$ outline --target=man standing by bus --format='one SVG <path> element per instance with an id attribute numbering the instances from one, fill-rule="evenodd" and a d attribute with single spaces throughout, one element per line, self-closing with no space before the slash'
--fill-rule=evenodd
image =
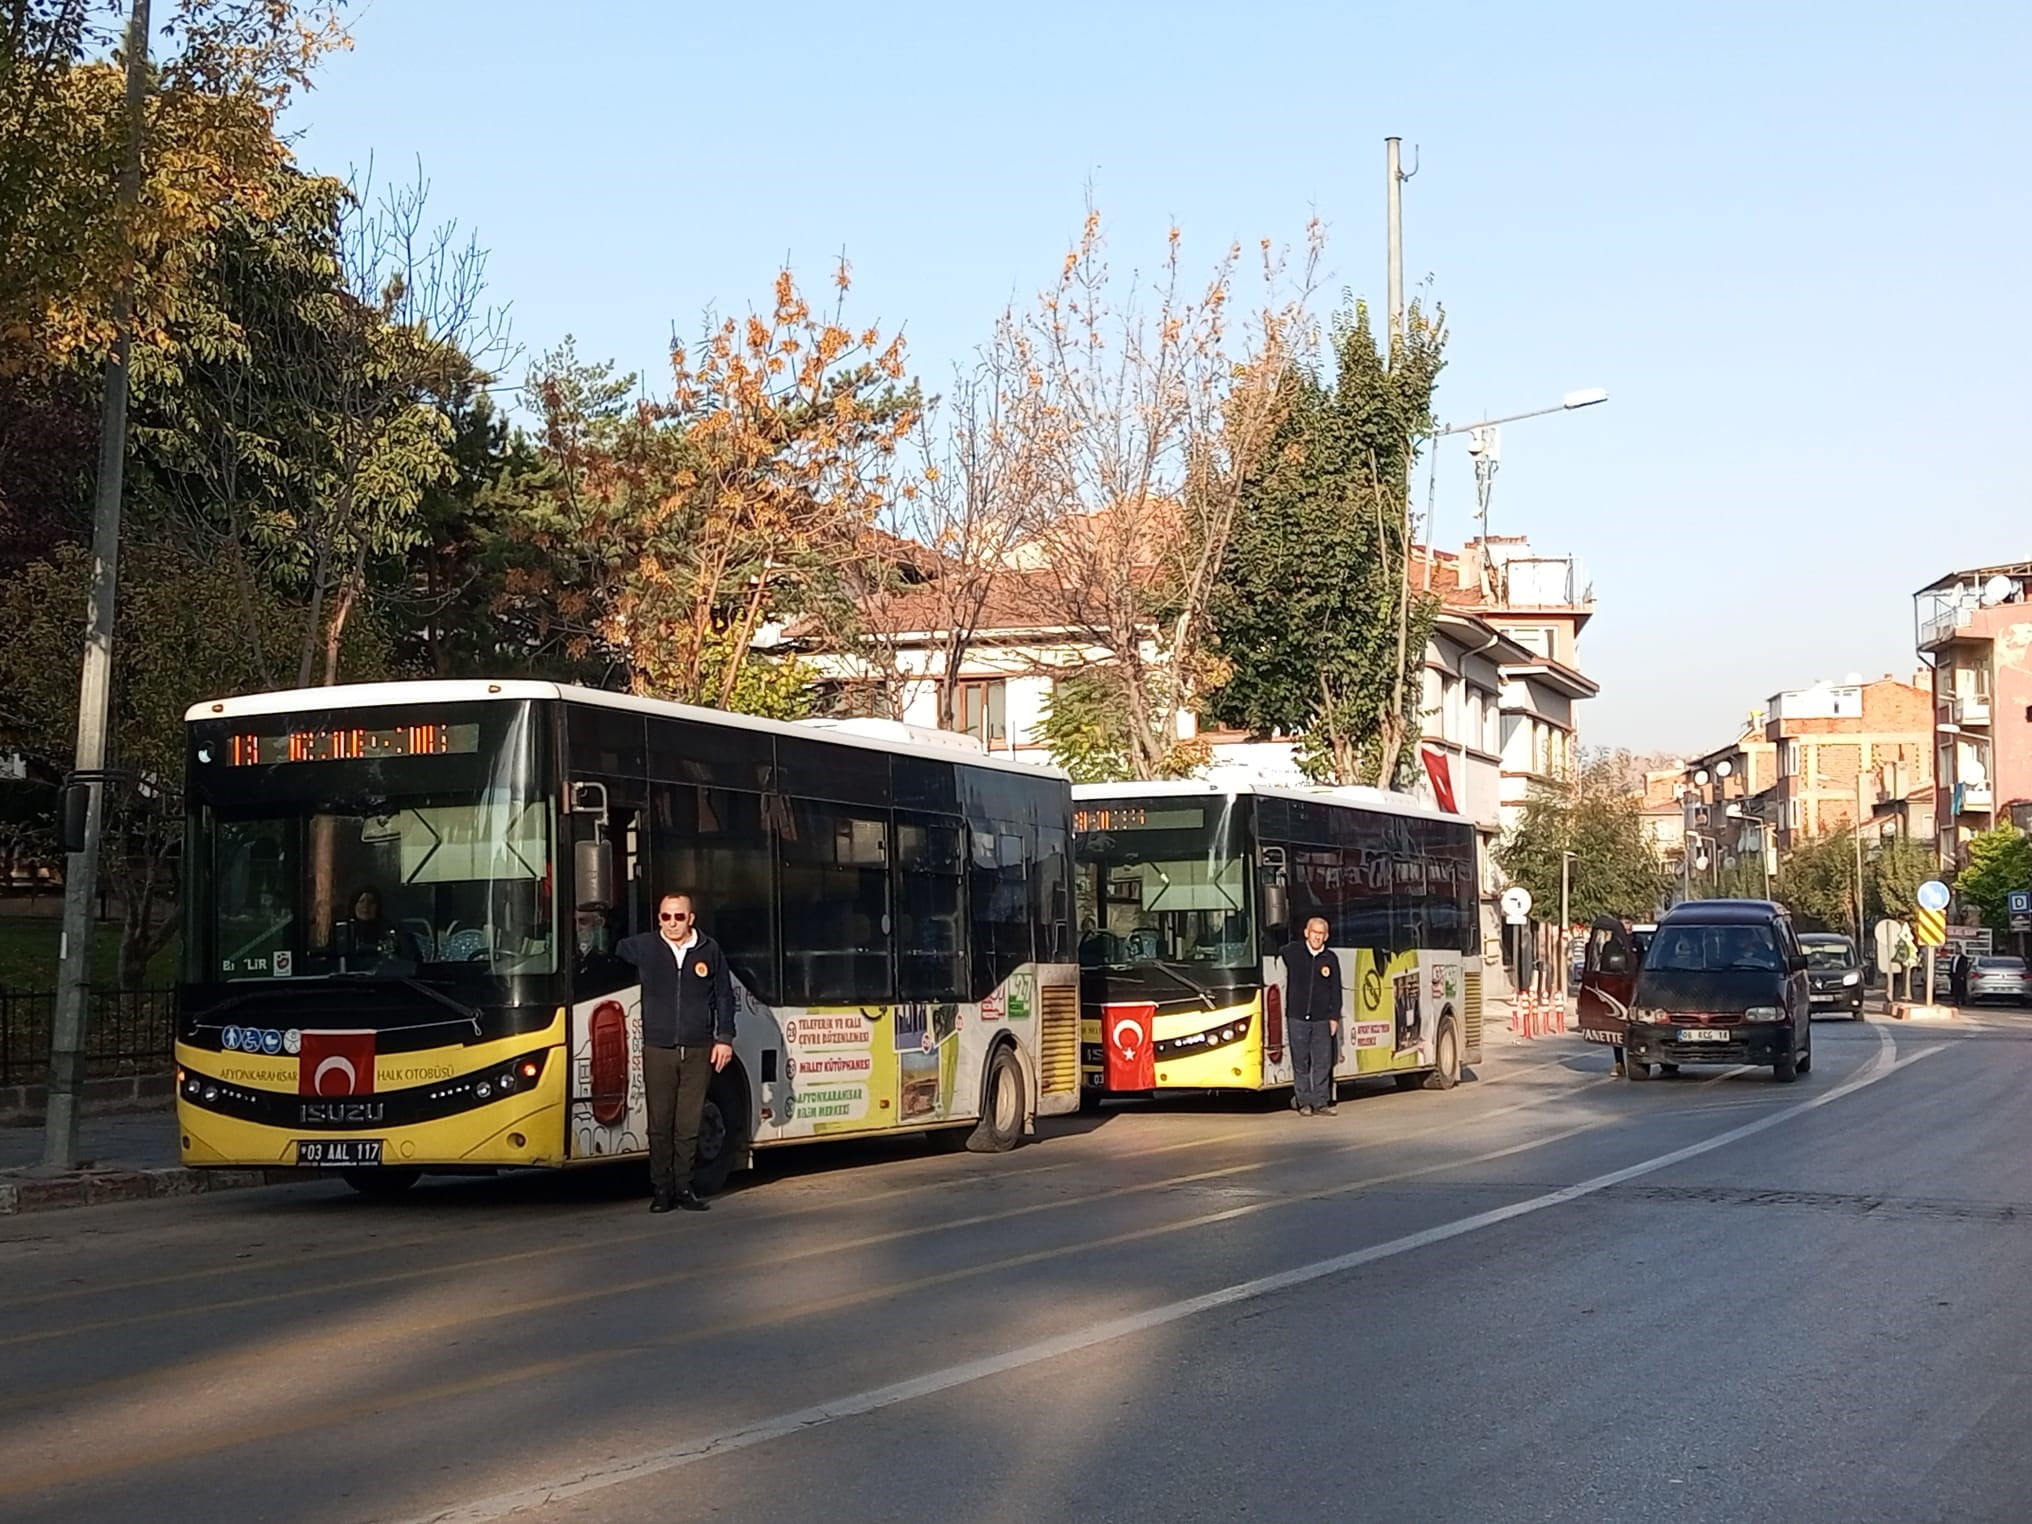
<path id="1" fill-rule="evenodd" d="M 732 1058 L 735 1029 L 731 976 L 719 944 L 698 930 L 693 897 L 682 893 L 664 896 L 659 905 L 657 931 L 624 938 L 614 951 L 640 973 L 643 1070 L 648 1117 L 652 1187 L 651 1212 L 708 1210 L 691 1183 L 699 1127 L 711 1074 L 723 1069 Z"/>
<path id="2" fill-rule="evenodd" d="M 1305 924 L 1303 940 L 1290 943 L 1281 951 L 1286 974 L 1284 999 L 1287 1043 L 1292 1055 L 1294 1075 L 1293 1107 L 1303 1115 L 1337 1115 L 1334 1075 L 1344 988 L 1338 956 L 1326 946 L 1330 928 L 1324 918 L 1314 916 Z"/>

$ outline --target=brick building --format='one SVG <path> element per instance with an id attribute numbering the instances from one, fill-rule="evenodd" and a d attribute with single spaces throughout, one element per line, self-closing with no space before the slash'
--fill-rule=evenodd
<path id="1" fill-rule="evenodd" d="M 1866 828 L 1884 801 L 1908 801 L 1914 792 L 1931 788 L 1933 776 L 1933 696 L 1929 688 L 1888 675 L 1876 681 L 1824 682 L 1771 696 L 1766 711 L 1765 738 L 1776 745 L 1776 776 L 1769 815 L 1780 851 L 1787 851 L 1803 841 L 1851 826 Z"/>

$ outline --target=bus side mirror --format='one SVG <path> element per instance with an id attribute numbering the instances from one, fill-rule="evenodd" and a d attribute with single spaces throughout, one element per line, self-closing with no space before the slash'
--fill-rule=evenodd
<path id="1" fill-rule="evenodd" d="M 575 842 L 574 881 L 575 902 L 579 907 L 607 909 L 613 907 L 614 861 L 611 843 L 600 838 Z"/>
<path id="2" fill-rule="evenodd" d="M 1266 875 L 1262 887 L 1262 916 L 1265 925 L 1271 927 L 1289 927 L 1289 891 L 1280 876 Z"/>

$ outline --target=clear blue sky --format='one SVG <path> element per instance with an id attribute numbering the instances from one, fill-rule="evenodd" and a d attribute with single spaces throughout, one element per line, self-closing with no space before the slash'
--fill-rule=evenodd
<path id="1" fill-rule="evenodd" d="M 353 7 L 355 43 L 291 117 L 307 166 L 340 173 L 374 155 L 384 175 L 423 162 L 437 215 L 455 218 L 492 249 L 491 281 L 532 353 L 575 333 L 582 352 L 658 375 L 670 331 L 760 298 L 785 255 L 813 282 L 842 247 L 855 264 L 855 317 L 906 327 L 916 368 L 934 384 L 984 336 L 999 307 L 1049 281 L 1093 179 L 1119 266 L 1149 261 L 1173 219 L 1207 260 L 1232 238 L 1296 238 L 1315 210 L 1330 226 L 1330 283 L 1381 303 L 1384 136 L 1419 145 L 1423 168 L 1406 189 L 1407 272 L 1431 278 L 1454 332 L 1439 410 L 1451 422 L 1545 405 L 1574 387 L 1609 387 L 1608 405 L 1506 429 L 1491 528 L 1583 557 L 1600 605 L 1581 651 L 1603 694 L 1584 711 L 1584 740 L 1640 748 L 1706 748 L 1770 692 L 1829 676 L 1911 670 L 1911 590 L 1958 565 L 2032 555 L 2025 480 L 2032 300 L 2028 290 L 2031 7 L 2021 4 L 1341 4 L 684 4 L 663 0 L 373 0 Z M 1462 440 L 1441 446 L 1437 540 L 1456 545 L 1468 529 L 1473 480 Z"/>

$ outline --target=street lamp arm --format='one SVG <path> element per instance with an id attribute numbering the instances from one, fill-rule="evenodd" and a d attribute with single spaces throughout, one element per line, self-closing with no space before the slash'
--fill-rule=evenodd
<path id="1" fill-rule="evenodd" d="M 1595 388 L 1568 394 L 1559 405 L 1435 430 L 1432 437 L 1437 438 L 1455 435 L 1598 404 L 1607 400 L 1607 389 Z"/>

